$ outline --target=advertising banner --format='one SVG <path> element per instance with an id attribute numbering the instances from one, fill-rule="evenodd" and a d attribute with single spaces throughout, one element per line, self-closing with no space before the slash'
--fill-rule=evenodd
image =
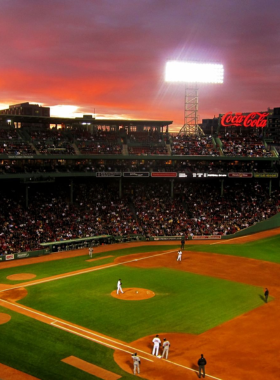
<path id="1" fill-rule="evenodd" d="M 21 258 L 25 258 L 29 257 L 29 253 L 25 252 L 27 253 L 19 253 L 16 255 L 18 259 Z"/>
<path id="2" fill-rule="evenodd" d="M 224 114 L 221 119 L 221 125 L 225 127 L 233 126 L 240 127 L 251 127 L 262 128 L 266 127 L 267 122 L 267 118 L 269 114 L 268 112 L 252 112 L 248 114 L 238 113 L 233 114 L 232 112 L 227 112 L 229 113 Z"/>
<path id="3" fill-rule="evenodd" d="M 192 240 L 220 240 L 221 238 L 221 236 L 219 235 L 202 235 L 200 236 L 192 236 Z"/>
<path id="4" fill-rule="evenodd" d="M 14 254 L 9 254 L 5 255 L 5 257 L 6 261 L 10 260 L 14 260 L 15 256 L 14 258 Z"/>
<path id="5" fill-rule="evenodd" d="M 151 175 L 151 177 L 177 177 L 177 173 L 175 172 L 152 172 Z"/>
<path id="6" fill-rule="evenodd" d="M 113 177 L 121 177 L 122 173 L 120 172 L 97 172 L 96 175 L 96 177 L 108 178 Z"/>
<path id="7" fill-rule="evenodd" d="M 155 241 L 171 240 L 181 240 L 182 237 L 180 236 L 158 236 L 150 238 Z"/>
<path id="8" fill-rule="evenodd" d="M 254 177 L 257 178 L 278 178 L 278 173 L 254 173 Z"/>
<path id="9" fill-rule="evenodd" d="M 234 172 L 230 172 L 232 173 L 228 173 L 228 177 L 231 178 L 251 178 L 253 177 L 253 173 L 248 173 Z"/>
<path id="10" fill-rule="evenodd" d="M 151 173 L 147 172 L 123 172 L 123 177 L 135 177 L 133 178 L 138 177 L 149 177 L 149 174 Z"/>
<path id="11" fill-rule="evenodd" d="M 227 174 L 225 173 L 201 173 L 197 172 L 199 173 L 191 173 L 192 178 L 223 178 L 227 177 Z"/>

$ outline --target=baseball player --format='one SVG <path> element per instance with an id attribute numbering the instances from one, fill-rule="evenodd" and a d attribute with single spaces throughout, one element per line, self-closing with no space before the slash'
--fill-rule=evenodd
<path id="1" fill-rule="evenodd" d="M 122 289 L 122 285 L 121 280 L 120 278 L 117 283 L 117 294 L 119 294 L 119 292 L 124 293 Z"/>
<path id="2" fill-rule="evenodd" d="M 170 342 L 164 338 L 163 341 L 163 349 L 162 358 L 166 357 L 164 358 L 168 359 L 169 349 L 170 346 Z"/>
<path id="3" fill-rule="evenodd" d="M 136 352 L 133 356 L 132 354 L 133 364 L 133 371 L 135 376 L 136 372 L 139 374 L 140 374 L 140 367 L 141 361 L 139 357 L 138 358 L 137 354 Z"/>
<path id="4" fill-rule="evenodd" d="M 93 250 L 93 248 L 91 247 L 89 247 L 89 254 L 90 258 L 92 258 Z"/>
<path id="5" fill-rule="evenodd" d="M 154 355 L 158 356 L 159 350 L 159 346 L 161 345 L 161 341 L 158 335 L 156 335 L 155 339 L 154 337 L 152 341 L 154 345 L 153 348 L 152 355 Z"/>
<path id="6" fill-rule="evenodd" d="M 178 252 L 177 261 L 181 261 L 182 259 L 182 252 L 180 249 Z"/>

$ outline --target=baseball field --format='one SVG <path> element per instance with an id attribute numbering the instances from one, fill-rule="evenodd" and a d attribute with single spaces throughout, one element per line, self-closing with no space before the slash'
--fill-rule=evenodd
<path id="1" fill-rule="evenodd" d="M 87 249 L 55 253 L 41 257 L 0 263 L 0 363 L 0 379 L 5 380 L 17 379 L 30 380 L 96 379 L 111 380 L 134 378 L 131 355 L 136 352 L 141 359 L 141 373 L 138 377 L 146 379 L 198 379 L 197 361 L 202 352 L 207 359 L 206 378 L 228 380 L 280 378 L 280 364 L 278 358 L 280 347 L 278 328 L 280 317 L 280 303 L 278 299 L 280 292 L 280 228 L 230 240 L 212 241 L 186 241 L 181 262 L 177 262 L 178 242 L 135 242 L 95 247 L 93 257 L 89 257 Z M 171 344 L 168 360 L 152 355 L 152 340 L 156 334 L 169 340 Z M 121 278 L 124 294 L 116 294 L 117 282 Z M 270 293 L 267 304 L 263 296 L 266 286 Z"/>

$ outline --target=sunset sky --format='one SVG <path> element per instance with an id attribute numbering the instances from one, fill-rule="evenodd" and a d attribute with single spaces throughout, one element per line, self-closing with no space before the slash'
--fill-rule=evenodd
<path id="1" fill-rule="evenodd" d="M 169 60 L 183 60 L 222 63 L 225 71 L 224 84 L 199 85 L 199 120 L 230 111 L 237 112 L 262 111 L 280 106 L 280 0 L 74 0 L 0 0 L 0 95 L 0 110 L 11 104 L 26 102 L 37 103 L 51 107 L 51 115 L 73 116 L 94 113 L 98 117 L 162 120 L 172 120 L 175 128 L 180 129 L 184 122 L 185 84 L 164 82 L 165 63 Z"/>

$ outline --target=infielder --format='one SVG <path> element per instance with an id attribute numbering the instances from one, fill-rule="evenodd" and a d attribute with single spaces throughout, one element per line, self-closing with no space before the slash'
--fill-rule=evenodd
<path id="1" fill-rule="evenodd" d="M 180 249 L 178 252 L 177 261 L 182 261 L 182 252 Z"/>
<path id="2" fill-rule="evenodd" d="M 140 374 L 140 367 L 141 361 L 139 357 L 138 358 L 137 354 L 136 352 L 133 356 L 132 354 L 133 364 L 133 371 L 135 376 L 136 372 L 139 374 Z"/>
<path id="3" fill-rule="evenodd" d="M 163 344 L 163 349 L 162 358 L 164 358 L 164 356 L 167 360 L 168 358 L 170 343 L 165 337 L 163 340 L 164 341 Z"/>
<path id="4" fill-rule="evenodd" d="M 117 294 L 119 294 L 119 292 L 124 293 L 122 289 L 122 285 L 121 280 L 120 278 L 117 283 Z"/>
<path id="5" fill-rule="evenodd" d="M 152 341 L 154 345 L 153 348 L 152 355 L 154 355 L 158 356 L 159 351 L 159 347 L 161 343 L 161 341 L 158 335 L 156 335 L 156 336 Z"/>

